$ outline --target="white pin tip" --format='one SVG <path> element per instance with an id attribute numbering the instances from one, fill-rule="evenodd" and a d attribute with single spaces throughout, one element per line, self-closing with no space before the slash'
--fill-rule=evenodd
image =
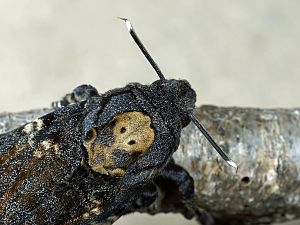
<path id="1" fill-rule="evenodd" d="M 228 164 L 234 168 L 235 168 L 237 174 L 238 168 L 238 167 L 236 163 L 231 160 L 229 160 L 225 162 L 229 163 Z"/>
<path id="2" fill-rule="evenodd" d="M 120 19 L 124 21 L 125 21 L 127 28 L 129 31 L 133 30 L 133 28 L 129 20 L 125 18 L 119 17 L 118 18 Z"/>

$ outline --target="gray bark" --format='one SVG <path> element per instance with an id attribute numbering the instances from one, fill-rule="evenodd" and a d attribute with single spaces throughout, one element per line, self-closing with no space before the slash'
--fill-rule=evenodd
<path id="1" fill-rule="evenodd" d="M 223 224 L 241 223 L 246 224 L 257 224 L 289 221 L 300 218 L 300 109 L 266 109 L 244 108 L 226 108 L 210 106 L 202 106 L 195 111 L 197 118 L 210 133 L 216 141 L 232 158 L 240 166 L 237 173 L 223 161 L 192 123 L 182 131 L 181 143 L 178 151 L 174 154 L 174 158 L 177 163 L 186 168 L 195 181 L 196 204 L 200 211 L 205 211 L 210 215 L 220 221 L 229 221 Z M 4 133 L 51 111 L 49 108 L 18 113 L 0 113 L 0 133 Z M 158 213 L 150 209 L 149 213 Z"/>

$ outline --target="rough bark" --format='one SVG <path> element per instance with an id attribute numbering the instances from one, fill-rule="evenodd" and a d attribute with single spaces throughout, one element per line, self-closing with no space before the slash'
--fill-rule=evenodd
<path id="1" fill-rule="evenodd" d="M 280 222 L 300 218 L 300 109 L 265 109 L 243 108 L 225 108 L 210 106 L 204 106 L 197 109 L 196 114 L 198 118 L 215 139 L 239 166 L 238 174 L 220 158 L 195 127 L 191 125 L 183 132 L 180 147 L 174 156 L 176 162 L 186 168 L 194 179 L 197 196 L 197 205 L 217 218 L 229 220 L 236 220 L 240 218 L 244 221 L 252 221 L 257 223 Z"/>
<path id="2" fill-rule="evenodd" d="M 196 200 L 196 206 L 201 211 L 205 211 L 220 224 L 257 224 L 290 221 L 300 218 L 300 109 L 267 109 L 245 108 L 226 108 L 211 106 L 201 106 L 196 111 L 196 116 L 220 145 L 233 159 L 240 166 L 237 173 L 222 160 L 192 123 L 182 133 L 181 144 L 174 156 L 175 161 L 188 170 L 195 182 Z M 0 113 L 0 133 L 4 133 L 51 111 L 49 108 L 18 113 Z M 160 213 L 153 208 L 148 213 Z"/>

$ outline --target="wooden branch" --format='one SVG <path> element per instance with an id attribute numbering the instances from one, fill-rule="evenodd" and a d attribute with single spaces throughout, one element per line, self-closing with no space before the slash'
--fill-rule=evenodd
<path id="1" fill-rule="evenodd" d="M 217 154 L 192 123 L 182 133 L 181 144 L 174 156 L 175 162 L 186 168 L 194 179 L 196 195 L 195 207 L 204 212 L 218 224 L 257 224 L 290 221 L 300 218 L 300 109 L 266 109 L 244 108 L 226 108 L 210 106 L 202 106 L 196 110 L 196 116 L 203 125 L 220 145 L 233 159 L 240 166 L 237 175 Z M 0 113 L 0 133 L 4 133 L 51 111 L 49 108 L 18 113 Z M 151 214 L 162 212 L 160 208 L 153 206 L 145 211 Z M 173 209 L 163 211 L 181 212 L 181 209 Z"/>
<path id="2" fill-rule="evenodd" d="M 208 212 L 216 218 L 224 221 L 235 221 L 239 224 L 249 221 L 257 223 L 282 222 L 295 219 L 300 217 L 300 109 L 266 109 L 244 108 L 226 108 L 210 106 L 203 106 L 198 108 L 196 114 L 198 118 L 224 150 L 228 153 L 239 166 L 238 174 L 220 158 L 195 127 L 191 124 L 183 131 L 180 147 L 174 156 L 176 162 L 186 168 L 194 179 L 197 198 L 197 205 Z"/>

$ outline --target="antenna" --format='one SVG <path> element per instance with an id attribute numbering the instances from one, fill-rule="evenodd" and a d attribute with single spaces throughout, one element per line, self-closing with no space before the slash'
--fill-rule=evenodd
<path id="1" fill-rule="evenodd" d="M 147 59 L 148 61 L 152 66 L 158 75 L 160 79 L 161 80 L 165 80 L 165 78 L 163 74 L 158 66 L 155 62 L 154 60 L 148 52 L 147 50 L 138 37 L 133 28 L 129 20 L 125 18 L 117 17 L 120 19 L 124 21 L 125 21 L 127 28 L 130 34 L 144 55 Z"/>
<path id="2" fill-rule="evenodd" d="M 140 40 L 134 30 L 133 27 L 128 19 L 124 18 L 118 17 L 120 19 L 124 21 L 125 21 L 128 30 L 130 34 L 142 52 L 154 69 L 158 75 L 160 79 L 161 80 L 165 80 L 165 78 L 163 74 L 157 65 Z M 220 155 L 224 161 L 225 161 L 231 166 L 235 168 L 235 169 L 237 173 L 238 167 L 234 161 L 230 159 L 228 155 L 219 147 L 210 135 L 200 123 L 192 113 L 190 113 L 189 116 L 191 120 L 197 127 L 205 137 Z"/>

